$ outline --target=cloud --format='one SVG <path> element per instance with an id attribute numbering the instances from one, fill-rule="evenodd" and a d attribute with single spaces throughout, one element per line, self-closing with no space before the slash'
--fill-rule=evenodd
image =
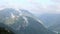
<path id="1" fill-rule="evenodd" d="M 60 13 L 60 3 L 58 3 L 60 0 L 0 0 L 0 8 L 3 7 L 10 7 L 17 8 L 21 8 L 26 9 L 35 14 L 36 14 L 49 13 Z M 56 1 L 57 1 L 57 2 L 56 3 Z"/>
<path id="2" fill-rule="evenodd" d="M 54 2 L 60 3 L 60 0 L 51 0 Z"/>
<path id="3" fill-rule="evenodd" d="M 60 3 L 50 0 L 50 1 L 40 3 L 36 4 L 35 3 L 36 7 L 35 5 L 36 9 L 32 9 L 34 12 L 35 10 L 37 14 L 44 13 L 49 13 L 60 14 Z M 56 1 L 57 1 L 58 0 L 56 0 Z"/>

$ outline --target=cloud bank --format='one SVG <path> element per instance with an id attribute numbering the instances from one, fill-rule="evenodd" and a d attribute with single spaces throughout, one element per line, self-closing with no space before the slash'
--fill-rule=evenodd
<path id="1" fill-rule="evenodd" d="M 47 13 L 51 13 L 60 14 L 60 0 L 0 0 L 0 8 L 8 7 L 19 8 L 26 9 L 35 14 L 40 14 Z"/>

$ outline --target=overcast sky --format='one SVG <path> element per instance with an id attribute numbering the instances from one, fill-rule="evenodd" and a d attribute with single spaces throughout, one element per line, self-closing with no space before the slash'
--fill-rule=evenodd
<path id="1" fill-rule="evenodd" d="M 6 7 L 8 7 L 18 8 L 22 9 L 20 8 L 26 9 L 33 13 L 37 14 L 46 13 L 55 13 L 60 14 L 60 0 L 0 0 L 0 9 Z"/>

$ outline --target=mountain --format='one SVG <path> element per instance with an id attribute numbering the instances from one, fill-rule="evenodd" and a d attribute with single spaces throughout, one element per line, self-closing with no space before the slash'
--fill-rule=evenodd
<path id="1" fill-rule="evenodd" d="M 43 14 L 37 17 L 40 18 L 41 22 L 42 20 L 44 24 L 47 28 L 54 25 L 55 24 L 59 24 L 60 22 L 60 14 Z"/>
<path id="2" fill-rule="evenodd" d="M 46 28 L 44 26 L 38 18 L 37 18 L 32 14 L 26 10 L 22 9 L 24 10 L 20 9 L 22 10 L 18 9 L 20 10 L 16 10 L 12 8 L 6 8 L 0 11 L 0 27 L 2 27 L 6 28 L 10 30 L 16 34 L 58 34 L 54 32 L 49 30 Z M 2 25 L 1 26 L 1 24 L 2 24 Z"/>
<path id="3" fill-rule="evenodd" d="M 53 31 L 60 32 L 60 20 L 58 18 L 58 21 L 54 24 L 52 26 L 48 27 L 48 29 Z"/>
<path id="4" fill-rule="evenodd" d="M 60 33 L 60 23 L 57 24 L 56 22 L 55 24 L 47 28 L 50 30 L 55 31 Z"/>
<path id="5" fill-rule="evenodd" d="M 38 17 L 41 19 L 39 20 L 43 21 L 44 25 L 50 30 L 58 32 L 60 32 L 60 14 L 44 14 Z"/>

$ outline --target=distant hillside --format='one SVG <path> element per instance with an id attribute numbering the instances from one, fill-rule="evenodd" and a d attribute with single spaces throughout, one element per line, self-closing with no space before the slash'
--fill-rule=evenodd
<path id="1" fill-rule="evenodd" d="M 42 22 L 43 20 L 44 25 L 47 27 L 49 27 L 56 23 L 56 24 L 59 23 L 60 23 L 60 14 L 43 14 L 39 16 L 37 17 L 39 17 Z"/>
<path id="2" fill-rule="evenodd" d="M 53 25 L 49 27 L 48 28 L 48 29 L 53 31 L 60 32 L 60 22 L 58 22 Z"/>

